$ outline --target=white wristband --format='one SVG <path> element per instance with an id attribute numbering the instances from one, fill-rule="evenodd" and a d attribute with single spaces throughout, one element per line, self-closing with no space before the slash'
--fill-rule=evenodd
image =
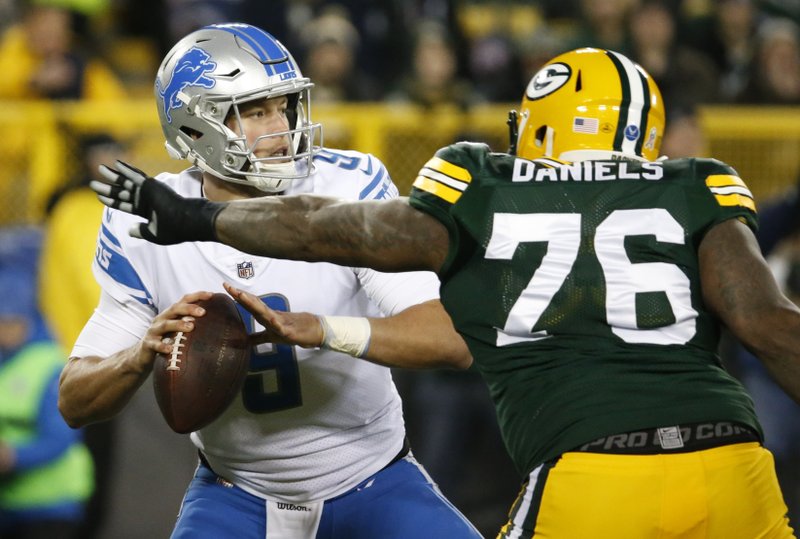
<path id="1" fill-rule="evenodd" d="M 363 317 L 329 316 L 319 316 L 323 334 L 323 338 L 320 348 L 332 350 L 345 353 L 355 357 L 363 357 L 369 348 L 371 332 L 371 327 L 368 319 Z"/>

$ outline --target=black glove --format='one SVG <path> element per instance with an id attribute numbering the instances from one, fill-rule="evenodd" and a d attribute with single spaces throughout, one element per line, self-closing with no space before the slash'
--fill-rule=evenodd
<path id="1" fill-rule="evenodd" d="M 184 198 L 176 193 L 164 183 L 149 177 L 143 172 L 121 161 L 116 161 L 115 170 L 100 164 L 99 170 L 105 181 L 91 181 L 90 186 L 97 194 L 99 200 L 107 206 L 146 218 L 148 222 L 138 224 L 129 231 L 131 236 L 140 238 L 162 245 L 175 244 L 188 241 L 216 241 L 214 223 L 218 214 L 224 207 L 225 203 L 215 203 L 203 198 Z"/>

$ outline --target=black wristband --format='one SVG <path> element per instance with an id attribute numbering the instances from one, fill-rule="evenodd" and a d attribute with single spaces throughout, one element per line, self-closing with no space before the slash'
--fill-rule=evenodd
<path id="1" fill-rule="evenodd" d="M 182 230 L 184 234 L 183 241 L 217 241 L 217 236 L 215 228 L 215 224 L 218 214 L 224 209 L 227 204 L 219 202 L 214 202 L 204 199 L 192 199 L 186 201 L 190 203 L 182 206 L 181 224 L 178 230 Z"/>

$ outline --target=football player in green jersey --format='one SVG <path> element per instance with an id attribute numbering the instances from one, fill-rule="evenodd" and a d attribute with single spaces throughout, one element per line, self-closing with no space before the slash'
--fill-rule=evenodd
<path id="1" fill-rule="evenodd" d="M 800 401 L 800 312 L 779 290 L 762 257 L 752 232 L 758 223 L 752 194 L 733 168 L 712 159 L 657 160 L 664 127 L 664 103 L 650 75 L 623 55 L 604 49 L 578 49 L 555 58 L 533 77 L 524 94 L 520 114 L 512 117 L 512 152 L 494 154 L 485 145 L 460 143 L 442 149 L 422 168 L 409 198 L 385 202 L 350 203 L 311 196 L 266 198 L 223 204 L 182 198 L 122 162 L 94 187 L 103 202 L 146 218 L 132 234 L 163 244 L 194 240 L 219 241 L 258 255 L 372 267 L 381 271 L 434 270 L 442 280 L 442 302 L 471 350 L 476 366 L 490 388 L 507 448 L 525 482 L 499 537 L 597 538 L 683 537 L 687 538 L 792 537 L 771 454 L 761 445 L 762 433 L 749 396 L 720 363 L 716 344 L 723 324 L 758 355 L 789 394 Z M 271 312 L 246 294 L 228 290 L 269 327 L 272 339 L 296 330 L 288 314 Z M 308 345 L 319 344 L 322 335 L 311 330 Z"/>

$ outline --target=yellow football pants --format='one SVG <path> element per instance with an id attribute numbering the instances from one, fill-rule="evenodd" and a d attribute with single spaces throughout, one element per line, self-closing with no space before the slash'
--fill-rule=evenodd
<path id="1" fill-rule="evenodd" d="M 534 538 L 539 539 L 723 539 L 794 538 L 786 516 L 787 510 L 778 484 L 772 454 L 757 443 L 738 443 L 690 453 L 643 455 L 622 455 L 575 452 L 566 453 L 553 463 L 546 463 L 532 472 L 510 512 L 509 521 L 500 532 L 498 539 Z"/>

